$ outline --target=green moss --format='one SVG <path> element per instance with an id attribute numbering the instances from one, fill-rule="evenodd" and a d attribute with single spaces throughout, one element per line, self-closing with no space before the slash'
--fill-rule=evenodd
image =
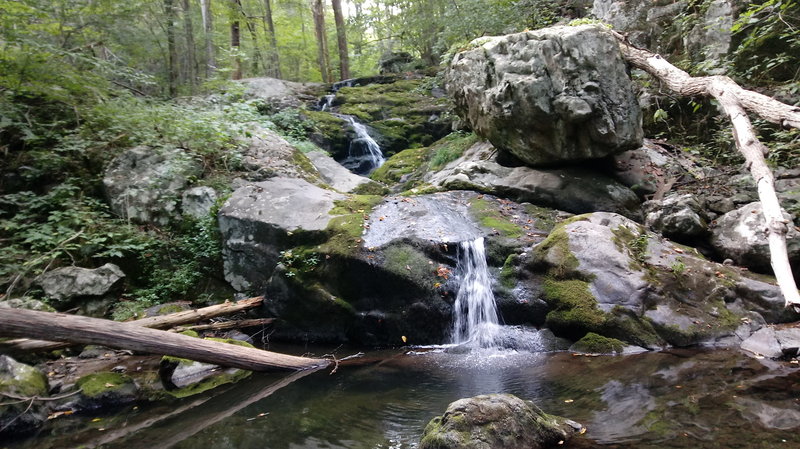
<path id="1" fill-rule="evenodd" d="M 299 168 L 304 179 L 311 183 L 317 183 L 321 182 L 319 172 L 307 156 L 298 150 L 293 152 L 292 159 L 294 164 Z"/>
<path id="2" fill-rule="evenodd" d="M 423 254 L 410 245 L 404 244 L 390 246 L 383 251 L 385 257 L 384 266 L 387 270 L 400 276 L 413 279 L 418 285 L 429 285 L 432 287 L 436 280 L 434 269 L 435 267 L 429 264 L 429 259 Z"/>
<path id="3" fill-rule="evenodd" d="M 330 220 L 326 230 L 330 238 L 325 242 L 312 250 L 326 254 L 350 255 L 354 253 L 361 245 L 361 239 L 366 219 L 373 208 L 384 199 L 380 196 L 374 195 L 350 195 L 347 199 L 336 201 L 330 214 L 336 216 Z"/>
<path id="4" fill-rule="evenodd" d="M 500 272 L 499 280 L 501 286 L 509 290 L 515 288 L 517 283 L 516 272 L 515 266 L 519 258 L 518 254 L 510 254 L 505 260 Z"/>
<path id="5" fill-rule="evenodd" d="M 560 226 L 551 231 L 547 238 L 534 248 L 534 259 L 541 261 L 545 261 L 549 266 L 548 271 L 548 275 L 556 278 L 564 278 L 576 271 L 579 265 L 578 260 L 569 248 L 569 238 L 563 226 Z"/>
<path id="6" fill-rule="evenodd" d="M 221 373 L 204 380 L 176 390 L 166 391 L 168 395 L 178 398 L 183 398 L 199 394 L 210 390 L 222 385 L 233 383 L 248 377 L 252 374 L 250 371 L 237 369 L 228 369 Z"/>
<path id="7" fill-rule="evenodd" d="M 80 378 L 76 383 L 77 387 L 81 389 L 84 396 L 91 397 L 96 397 L 104 393 L 119 390 L 133 384 L 133 380 L 130 377 L 123 374 L 110 372 L 102 372 L 87 375 Z"/>
<path id="8" fill-rule="evenodd" d="M 353 190 L 352 189 L 352 193 L 358 195 L 365 195 L 382 196 L 388 194 L 389 192 L 388 188 L 385 186 L 376 182 L 368 182 L 360 185 Z"/>
<path id="9" fill-rule="evenodd" d="M 505 237 L 514 239 L 522 237 L 524 233 L 523 229 L 501 213 L 496 204 L 487 200 L 480 198 L 476 198 L 470 202 L 469 206 L 472 213 L 482 226 L 495 230 Z"/>
<path id="10" fill-rule="evenodd" d="M 619 340 L 602 336 L 593 332 L 589 332 L 585 336 L 575 343 L 571 349 L 579 352 L 600 354 L 621 353 L 625 347 L 625 343 Z"/>
<path id="11" fill-rule="evenodd" d="M 569 280 L 557 280 L 548 277 L 542 285 L 544 300 L 553 308 L 546 317 L 547 326 L 555 330 L 560 330 L 566 334 L 574 336 L 581 331 L 600 331 L 606 321 L 606 314 L 597 308 L 597 301 L 589 290 L 589 282 L 575 279 Z"/>
<path id="12" fill-rule="evenodd" d="M 425 163 L 426 160 L 427 148 L 416 148 L 402 151 L 392 156 L 380 167 L 373 172 L 369 178 L 390 185 L 399 182 L 401 178 L 405 175 L 413 172 Z"/>
<path id="13" fill-rule="evenodd" d="M 435 171 L 440 169 L 448 163 L 458 158 L 470 147 L 480 140 L 474 133 L 454 132 L 433 144 L 431 148 L 430 170 Z"/>

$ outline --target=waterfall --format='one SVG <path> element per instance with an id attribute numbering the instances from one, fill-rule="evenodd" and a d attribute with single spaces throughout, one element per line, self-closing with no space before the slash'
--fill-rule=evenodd
<path id="1" fill-rule="evenodd" d="M 495 301 L 491 288 L 491 281 L 485 256 L 484 239 L 480 237 L 472 241 L 461 242 L 459 249 L 458 269 L 462 278 L 461 283 L 454 306 L 454 323 L 452 338 L 454 343 L 487 348 L 498 346 L 499 324 Z"/>
<path id="2" fill-rule="evenodd" d="M 320 105 L 319 110 L 321 111 L 325 111 L 331 108 L 332 105 L 336 95 L 334 94 L 328 94 L 330 95 L 325 95 L 320 102 Z"/>
<path id="3" fill-rule="evenodd" d="M 366 126 L 358 122 L 351 116 L 342 116 L 347 118 L 353 130 L 356 134 L 356 138 L 351 141 L 348 152 L 348 157 L 341 162 L 345 167 L 357 174 L 367 175 L 383 164 L 385 159 L 378 143 L 368 134 Z"/>

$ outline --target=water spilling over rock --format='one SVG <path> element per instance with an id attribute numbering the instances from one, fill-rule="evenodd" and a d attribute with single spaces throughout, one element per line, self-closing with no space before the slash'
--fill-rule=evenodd
<path id="1" fill-rule="evenodd" d="M 369 134 L 365 125 L 357 122 L 352 116 L 345 116 L 349 121 L 352 128 L 357 137 L 350 142 L 347 158 L 342 161 L 342 165 L 357 174 L 363 175 L 367 175 L 382 165 L 386 161 L 379 145 Z"/>
<path id="2" fill-rule="evenodd" d="M 499 324 L 497 312 L 485 255 L 484 238 L 480 237 L 474 240 L 460 243 L 460 248 L 458 267 L 462 277 L 462 282 L 454 306 L 454 325 L 452 337 L 454 343 L 485 348 L 498 346 Z"/>

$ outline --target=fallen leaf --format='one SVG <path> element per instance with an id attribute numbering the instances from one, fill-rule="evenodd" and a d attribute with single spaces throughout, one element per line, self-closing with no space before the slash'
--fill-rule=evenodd
<path id="1" fill-rule="evenodd" d="M 92 422 L 98 422 L 102 420 L 102 418 L 95 418 L 90 421 Z"/>
<path id="2" fill-rule="evenodd" d="M 407 341 L 407 337 L 405 336 L 401 336 L 401 341 L 402 339 L 403 343 L 406 343 Z"/>
<path id="3" fill-rule="evenodd" d="M 117 386 L 114 384 L 110 383 L 106 383 L 103 385 L 107 388 L 111 388 Z"/>
<path id="4" fill-rule="evenodd" d="M 565 402 L 563 403 L 572 403 L 575 401 L 572 399 L 568 399 L 563 401 Z"/>

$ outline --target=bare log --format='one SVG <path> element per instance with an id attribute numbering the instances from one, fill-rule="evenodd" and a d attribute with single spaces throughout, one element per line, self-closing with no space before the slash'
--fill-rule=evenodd
<path id="1" fill-rule="evenodd" d="M 178 312 L 161 316 L 149 317 L 129 322 L 132 324 L 143 327 L 158 329 L 164 329 L 205 320 L 220 316 L 230 315 L 242 311 L 257 307 L 263 302 L 263 295 L 235 302 L 228 302 L 199 309 Z M 57 350 L 72 346 L 68 343 L 29 339 L 25 338 L 0 342 L 0 353 L 14 353 Z"/>
<path id="2" fill-rule="evenodd" d="M 800 108 L 787 105 L 764 95 L 744 89 L 727 76 L 714 76 L 694 77 L 671 64 L 659 55 L 632 46 L 623 35 L 613 31 L 609 31 L 619 42 L 622 55 L 629 63 L 656 78 L 678 94 L 689 96 L 710 96 L 717 100 L 721 108 L 731 121 L 736 147 L 745 158 L 750 172 L 756 183 L 767 226 L 771 265 L 787 306 L 800 306 L 800 297 L 789 262 L 786 241 L 789 223 L 784 218 L 774 187 L 774 177 L 765 160 L 768 150 L 758 139 L 747 113 L 751 112 L 769 121 L 785 127 L 800 128 Z"/>
<path id="3" fill-rule="evenodd" d="M 201 325 L 183 326 L 170 329 L 171 332 L 183 332 L 189 330 L 197 331 L 202 330 L 216 330 L 239 329 L 249 327 L 262 326 L 271 324 L 276 320 L 273 318 L 261 318 L 257 319 L 237 320 L 231 320 Z"/>
<path id="4" fill-rule="evenodd" d="M 46 338 L 78 344 L 96 344 L 114 348 L 125 349 L 152 354 L 167 355 L 236 368 L 258 371 L 272 371 L 278 369 L 300 370 L 323 367 L 329 364 L 328 360 L 298 357 L 214 341 L 200 339 L 180 334 L 146 328 L 130 323 L 121 323 L 108 320 L 57 313 L 17 309 L 0 320 L 0 336 Z"/>

